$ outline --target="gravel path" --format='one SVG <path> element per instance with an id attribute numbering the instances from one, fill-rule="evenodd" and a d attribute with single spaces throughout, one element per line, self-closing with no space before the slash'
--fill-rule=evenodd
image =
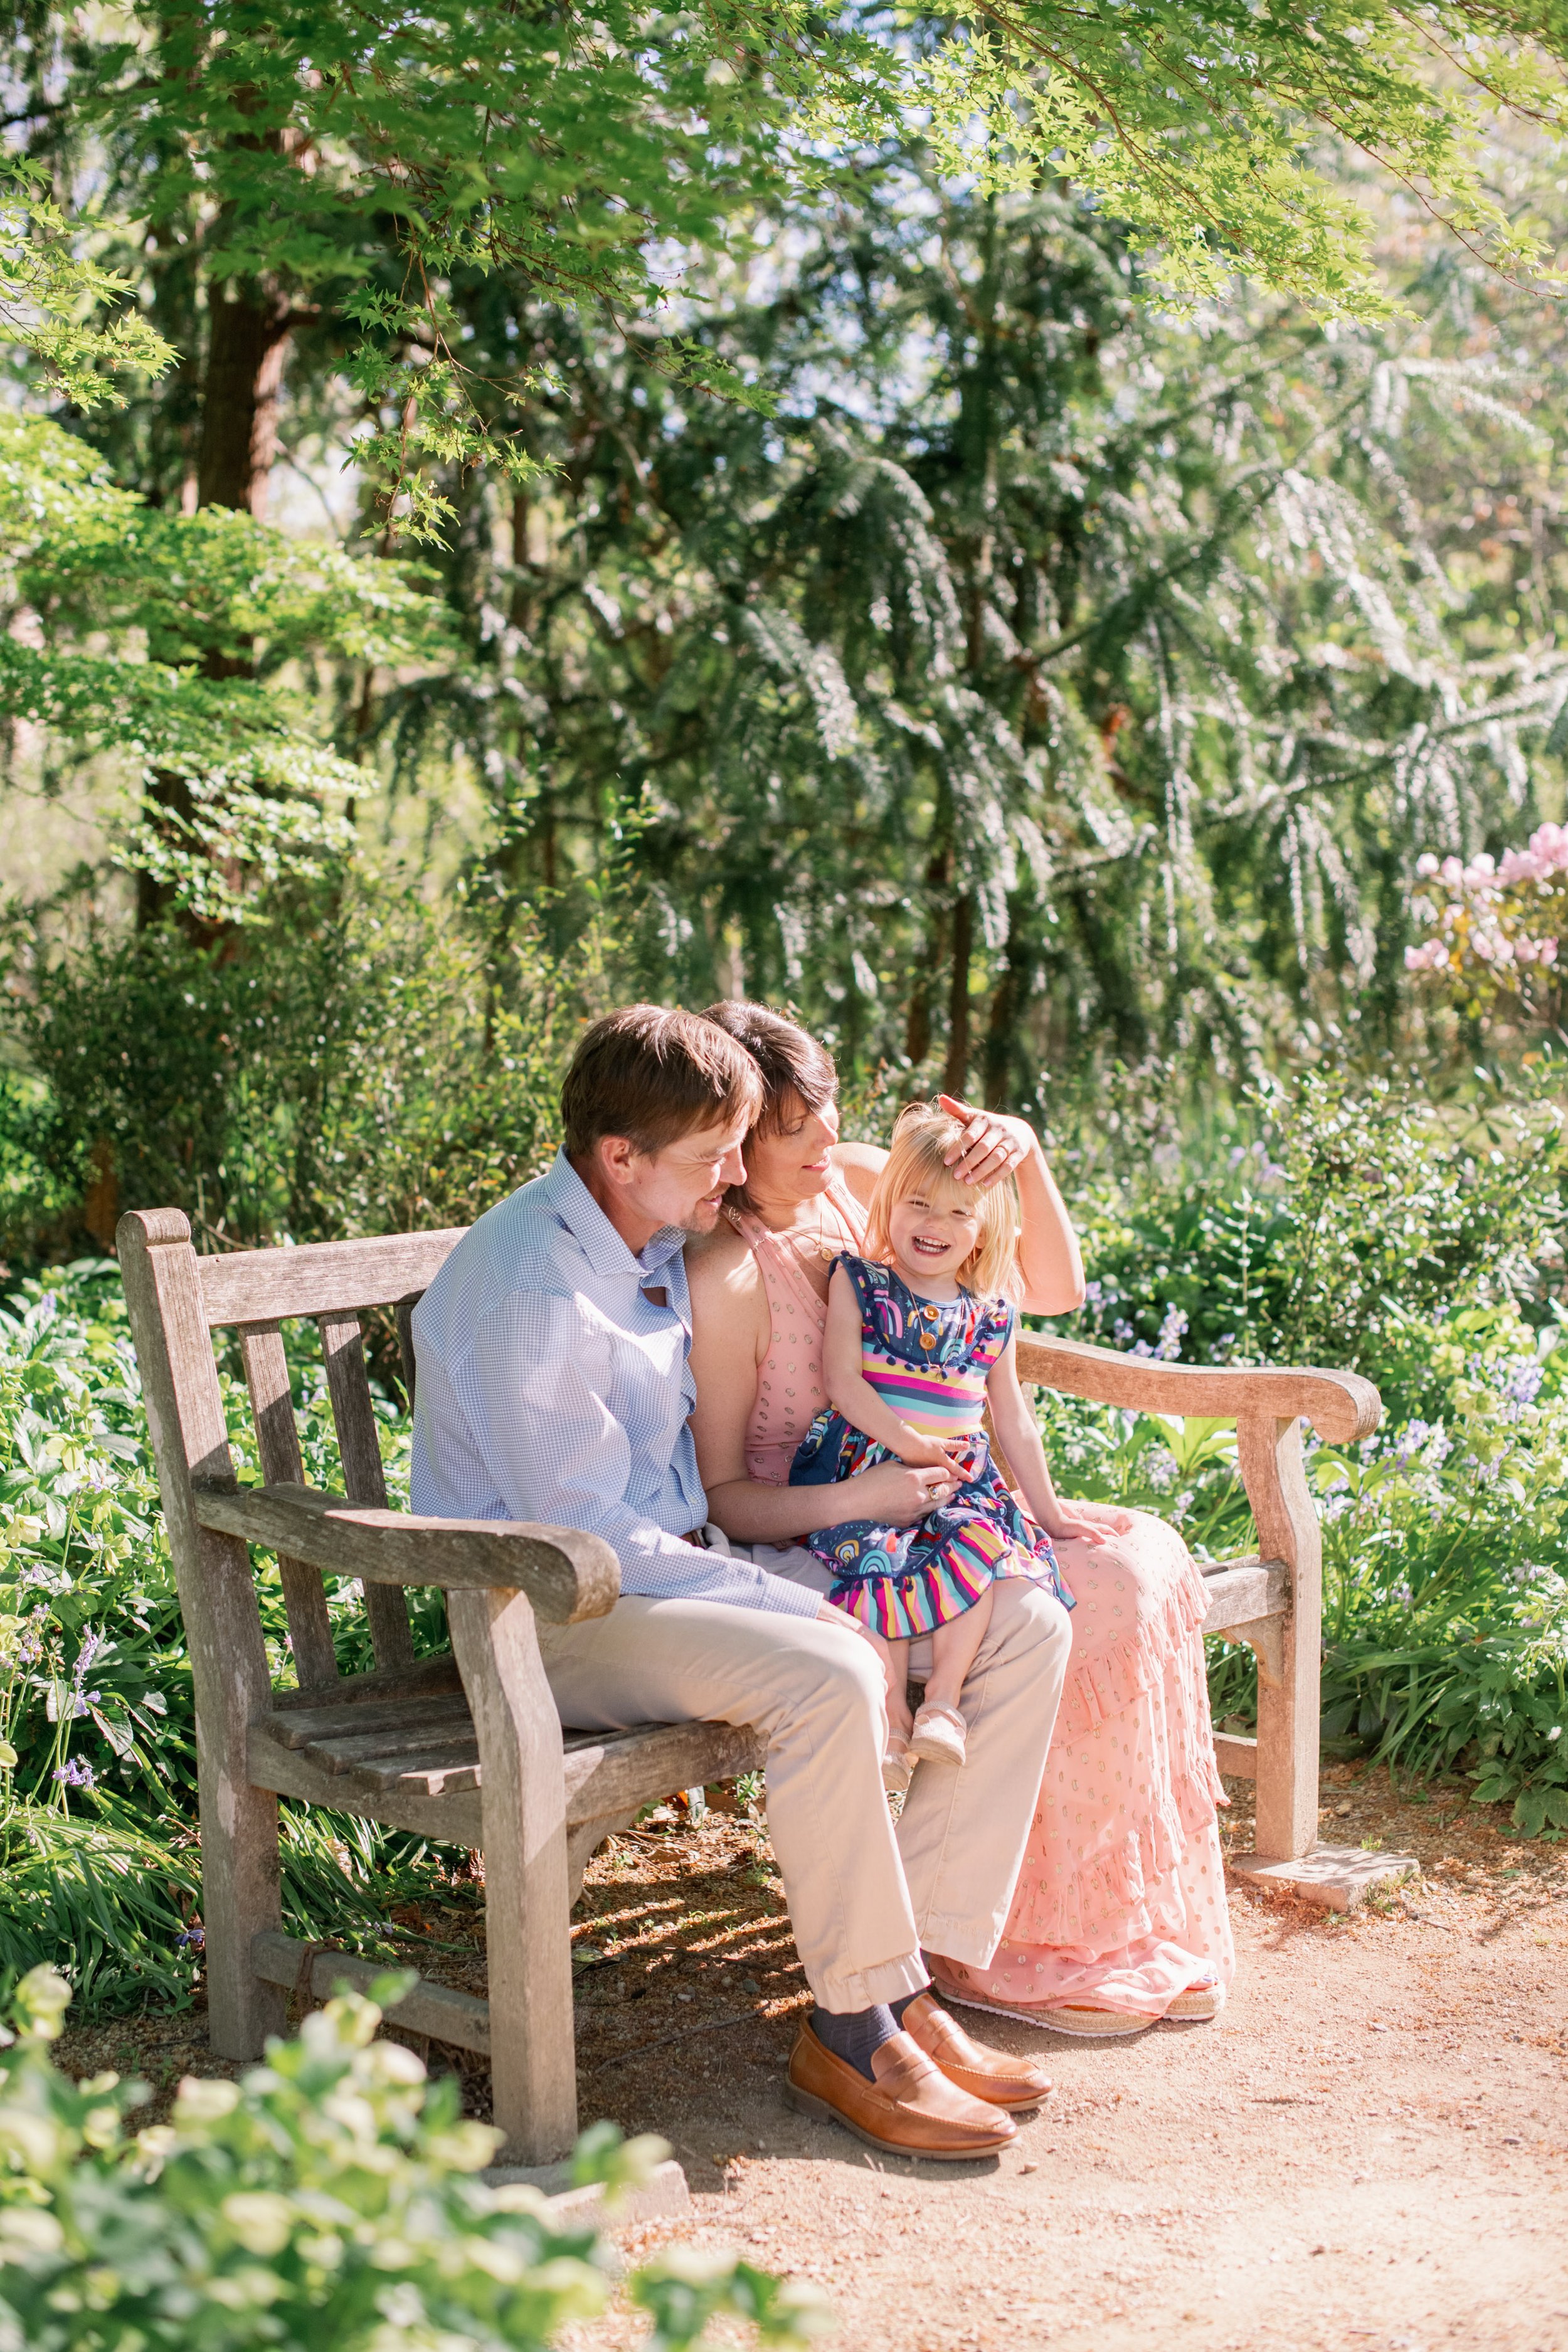
<path id="1" fill-rule="evenodd" d="M 1232 2005 L 1214 2027 L 1162 2027 L 1133 2041 L 1092 2046 L 987 2020 L 982 2030 L 1016 2048 L 1047 2047 L 1057 2088 L 997 2165 L 949 2169 L 882 2163 L 843 2133 L 794 2116 L 778 2092 L 775 2028 L 734 2029 L 687 2042 L 678 2079 L 633 2084 L 631 2071 L 676 2055 L 672 2045 L 596 2074 L 599 2106 L 675 2140 L 693 2187 L 694 2218 L 623 2234 L 628 2256 L 674 2238 L 733 2246 L 771 2267 L 807 2273 L 828 2292 L 849 2352 L 1121 2352 L 1121 2347 L 1359 2348 L 1392 2352 L 1563 2352 L 1568 2336 L 1568 1878 L 1562 1848 L 1525 1843 L 1455 1797 L 1400 1805 L 1383 1774 L 1327 1776 L 1324 1835 L 1418 1853 L 1426 1874 L 1407 1892 L 1346 1919 L 1233 1887 L 1241 1968 Z M 623 2312 L 575 2334 L 580 2352 L 636 2345 L 637 2323 Z M 1251 1843 L 1241 1783 L 1226 1840 Z"/>
<path id="2" fill-rule="evenodd" d="M 1195 2352 L 1322 2347 L 1322 2352 L 1568 2352 L 1568 1870 L 1563 1845 L 1517 1840 L 1499 1809 L 1471 1809 L 1461 1788 L 1402 1803 L 1382 1773 L 1339 1766 L 1325 1774 L 1324 1837 L 1416 1853 L 1426 1874 L 1412 1887 L 1344 1919 L 1235 1885 L 1231 1900 L 1242 1965 L 1230 2008 L 1215 2026 L 1158 2028 L 1136 2040 L 1090 2046 L 989 2020 L 979 2030 L 1014 2047 L 1048 2049 L 1056 2090 L 1000 2163 L 940 2169 L 881 2160 L 841 2131 L 795 2116 L 780 2095 L 783 2066 L 805 1991 L 762 1825 L 714 1811 L 695 1826 L 676 1808 L 597 1856 L 577 1916 L 578 2033 L 583 2115 L 664 2134 L 684 2163 L 694 2197 L 690 2219 L 620 2234 L 629 2258 L 674 2239 L 734 2247 L 765 2266 L 816 2279 L 833 2301 L 843 2352 L 1119 2352 L 1156 2344 Z M 198 2015 L 73 2031 L 61 2048 L 75 2072 L 133 2065 L 169 2094 L 179 2074 L 214 2072 Z M 421 1967 L 482 1990 L 475 1889 L 458 1885 L 449 1904 L 399 1916 Z M 569 2352 L 620 2352 L 642 2340 L 637 2316 L 620 2308 L 572 2334 Z M 1237 1850 L 1252 1843 L 1243 1783 L 1224 1834 Z M 468 2105 L 486 2112 L 483 2074 L 468 2082 Z"/>

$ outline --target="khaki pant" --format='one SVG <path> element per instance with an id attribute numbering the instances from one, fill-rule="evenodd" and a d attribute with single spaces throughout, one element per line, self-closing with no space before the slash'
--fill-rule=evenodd
<path id="1" fill-rule="evenodd" d="M 969 1733 L 965 1767 L 920 1763 L 895 1834 L 879 1774 L 886 1718 L 881 1667 L 870 1645 L 831 1625 L 695 1601 L 623 1597 L 606 1618 L 539 1629 L 542 1662 L 563 1723 L 581 1729 L 609 1730 L 689 1718 L 753 1725 L 765 1741 L 768 1824 L 806 1979 L 820 2005 L 841 2013 L 891 2000 L 925 1982 L 919 1948 L 984 1967 L 1000 1941 L 1033 1818 L 1071 1644 L 1068 1615 L 1049 1593 L 1024 1579 L 997 1583 L 991 1623 L 963 1696 Z"/>

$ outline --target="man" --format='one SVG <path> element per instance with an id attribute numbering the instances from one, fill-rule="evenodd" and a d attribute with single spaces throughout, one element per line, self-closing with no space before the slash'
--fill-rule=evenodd
<path id="1" fill-rule="evenodd" d="M 584 1037 L 562 1088 L 564 1148 L 551 1169 L 488 1213 L 458 1245 L 416 1311 L 417 1383 L 411 1501 L 418 1513 L 556 1523 L 601 1534 L 621 1561 L 621 1598 L 607 1617 L 539 1631 L 543 1664 L 564 1724 L 602 1731 L 691 1718 L 753 1725 L 766 1742 L 768 1824 L 815 2007 L 789 2061 L 789 2096 L 892 2153 L 956 2159 L 994 2151 L 1016 2133 L 1009 2110 L 1035 2105 L 1049 2084 L 1037 2066 L 975 2045 L 931 1996 L 920 1943 L 984 1965 L 999 1941 L 1029 1828 L 1067 1663 L 1068 1622 L 1057 1601 L 1027 1580 L 1005 1580 L 965 1698 L 969 1762 L 921 1767 L 895 1839 L 881 1780 L 885 1679 L 875 1639 L 810 1591 L 700 1542 L 707 1511 L 687 1423 L 693 1401 L 684 1238 L 713 1229 L 726 1189 L 744 1177 L 740 1147 L 761 1100 L 755 1065 L 722 1030 L 691 1014 L 638 1004 L 599 1022 Z"/>

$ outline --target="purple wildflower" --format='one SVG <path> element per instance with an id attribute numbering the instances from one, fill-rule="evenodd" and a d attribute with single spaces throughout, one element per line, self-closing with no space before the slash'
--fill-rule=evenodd
<path id="1" fill-rule="evenodd" d="M 1157 1359 L 1170 1360 L 1179 1357 L 1182 1339 L 1189 1328 L 1189 1318 L 1184 1311 L 1172 1305 L 1165 1311 L 1158 1339 L 1152 1352 Z"/>

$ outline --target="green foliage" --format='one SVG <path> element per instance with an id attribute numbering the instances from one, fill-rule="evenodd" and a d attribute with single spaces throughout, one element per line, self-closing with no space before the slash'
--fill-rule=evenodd
<path id="1" fill-rule="evenodd" d="M 441 615 L 399 568 L 292 542 L 238 513 L 161 514 L 114 484 L 81 443 L 37 416 L 0 415 L 0 605 L 37 625 L 0 635 L 0 716 L 43 731 L 45 770 L 112 753 L 140 800 L 121 824 L 121 859 L 170 889 L 201 919 L 242 917 L 254 887 L 296 871 L 310 872 L 349 842 L 342 803 L 363 787 L 363 772 L 324 741 L 314 698 L 301 691 L 300 665 L 318 662 L 408 663 L 442 644 Z M 29 774 L 13 734 L 8 761 L 13 776 Z"/>
<path id="2" fill-rule="evenodd" d="M 1343 182 L 1322 170 L 1323 139 L 1377 162 L 1393 181 L 1433 204 L 1458 234 L 1507 268 L 1538 265 L 1544 250 L 1538 226 L 1499 202 L 1489 181 L 1476 117 L 1511 109 L 1560 132 L 1563 122 L 1558 28 L 1535 9 L 1480 9 L 1463 0 L 1421 11 L 1342 0 L 1300 13 L 1268 5 L 1241 12 L 1167 0 L 1065 9 L 1047 0 L 969 0 L 956 12 L 962 28 L 910 75 L 915 93 L 933 102 L 942 160 L 949 171 L 975 170 L 994 187 L 1026 186 L 1049 173 L 1078 181 L 1160 256 L 1164 278 L 1187 296 L 1220 292 L 1237 260 L 1264 284 L 1362 316 L 1382 314 L 1388 301 L 1367 253 L 1366 226 Z"/>
<path id="3" fill-rule="evenodd" d="M 631 354 L 485 279 L 457 288 L 474 346 L 552 478 L 509 502 L 451 479 L 464 530 L 444 575 L 472 668 L 382 707 L 394 793 L 412 793 L 443 755 L 485 782 L 484 870 L 564 940 L 637 822 L 626 941 L 640 988 L 697 1004 L 736 988 L 797 1005 L 858 1082 L 885 1064 L 912 1087 L 938 1080 L 1054 1119 L 1061 1092 L 1157 1050 L 1205 1089 L 1230 1089 L 1291 1050 L 1364 1056 L 1407 1034 L 1408 867 L 1432 842 L 1494 840 L 1523 806 L 1555 807 L 1564 738 L 1552 733 L 1568 672 L 1552 635 L 1565 575 L 1548 483 L 1553 363 L 1531 317 L 1480 276 L 1419 258 L 1405 281 L 1421 329 L 1332 333 L 1265 305 L 1183 326 L 1139 310 L 1115 235 L 1066 195 L 984 201 L 938 184 L 916 150 L 866 173 L 831 215 L 797 217 L 768 270 L 688 287 L 694 331 L 774 387 L 773 419 L 689 402 Z M 549 351 L 554 385 L 508 392 L 518 354 Z"/>
<path id="4" fill-rule="evenodd" d="M 79 248 L 79 224 L 70 223 L 50 192 L 47 172 L 26 157 L 12 154 L 0 166 L 0 329 L 40 361 L 65 397 L 82 409 L 124 405 L 127 394 L 116 379 L 128 371 L 160 377 L 176 355 L 163 337 L 127 299 L 135 290 L 132 280 L 105 268 Z M 98 324 L 92 314 L 108 307 L 116 314 Z"/>
<path id="5" fill-rule="evenodd" d="M 287 1236 L 296 1242 L 468 1222 L 545 1162 L 556 1148 L 556 1084 L 584 1010 L 603 994 L 597 936 L 590 930 L 563 963 L 544 955 L 526 918 L 471 902 L 437 909 L 401 889 L 340 876 L 314 887 L 256 896 L 242 941 L 195 940 L 173 924 L 129 933 L 103 929 L 60 950 L 33 932 L 16 935 L 31 965 L 29 992 L 13 1012 L 16 1036 L 48 1091 L 47 1108 L 29 1109 L 23 1131 L 37 1165 L 82 1171 L 95 1150 L 116 1172 L 121 1206 L 169 1203 L 187 1209 L 204 1236 L 236 1244 Z M 30 1203 L 17 1179 L 13 1242 L 26 1244 Z"/>
<path id="6" fill-rule="evenodd" d="M 1511 1801 L 1514 1824 L 1531 1835 L 1568 1830 L 1568 1351 L 1561 1348 L 1562 1113 L 1492 1104 L 1474 1119 L 1440 1118 L 1420 1099 L 1309 1078 L 1270 1102 L 1269 1141 L 1193 1200 L 1157 1175 L 1086 1195 L 1079 1205 L 1094 1280 L 1077 1327 L 1084 1337 L 1194 1361 L 1311 1360 L 1358 1367 L 1381 1384 L 1387 1425 L 1352 1452 L 1308 1442 L 1309 1472 L 1325 1528 L 1323 1735 L 1415 1774 L 1460 1771 L 1479 1802 Z M 1198 1421 L 1175 1423 L 1051 1399 L 1046 1441 L 1068 1488 L 1139 1505 L 1176 1522 L 1201 1558 L 1234 1557 L 1255 1545 L 1228 1426 Z M 1252 1714 L 1256 1684 L 1250 1652 L 1215 1644 L 1210 1685 L 1216 1717 Z"/>
<path id="7" fill-rule="evenodd" d="M 419 2059 L 400 2045 L 373 2039 L 382 2013 L 374 2001 L 345 1994 L 308 2017 L 297 2041 L 268 2042 L 267 2062 L 237 2083 L 186 2079 L 170 2123 L 125 2136 L 124 2121 L 148 2093 L 109 2074 L 75 2084 L 48 2058 L 70 1993 L 59 1978 L 39 1969 L 18 1988 L 20 2036 L 0 2060 L 0 2335 L 7 2352 L 315 2352 L 327 2342 L 348 2352 L 535 2352 L 608 2300 L 608 2269 L 592 2229 L 556 2226 L 538 2189 L 489 2187 L 478 2178 L 500 2135 L 460 2116 L 456 2080 L 428 2083 Z M 632 2292 L 658 2315 L 652 2344 L 673 2351 L 696 2344 L 711 2312 L 755 2318 L 763 2342 L 800 2346 L 821 2328 L 816 2291 L 784 2284 L 743 2263 L 726 2263 L 698 2291 L 670 2261 L 635 2275 Z M 579 2148 L 578 2178 L 625 2185 L 643 2176 L 665 2145 L 600 2130 Z M 376 1989 L 391 2000 L 405 1980 L 390 1976 Z"/>
<path id="8" fill-rule="evenodd" d="M 1137 1091 L 1145 1117 L 1128 1118 L 1106 1156 L 1123 1168 L 1142 1142 L 1154 1175 L 1131 1190 L 1109 1176 L 1090 1196 L 1094 1278 L 1082 1324 L 1087 1336 L 1148 1353 L 1173 1313 L 1192 1360 L 1317 1362 L 1368 1371 L 1395 1413 L 1430 1410 L 1447 1384 L 1431 1367 L 1426 1339 L 1433 1317 L 1457 1304 L 1532 1297 L 1561 1277 L 1568 1138 L 1555 1064 L 1545 1063 L 1524 1087 L 1506 1089 L 1489 1080 L 1446 1106 L 1403 1080 L 1359 1079 L 1328 1067 L 1267 1083 L 1252 1101 L 1257 1129 L 1194 1181 L 1174 1136 L 1170 1096 L 1146 1070 Z"/>

